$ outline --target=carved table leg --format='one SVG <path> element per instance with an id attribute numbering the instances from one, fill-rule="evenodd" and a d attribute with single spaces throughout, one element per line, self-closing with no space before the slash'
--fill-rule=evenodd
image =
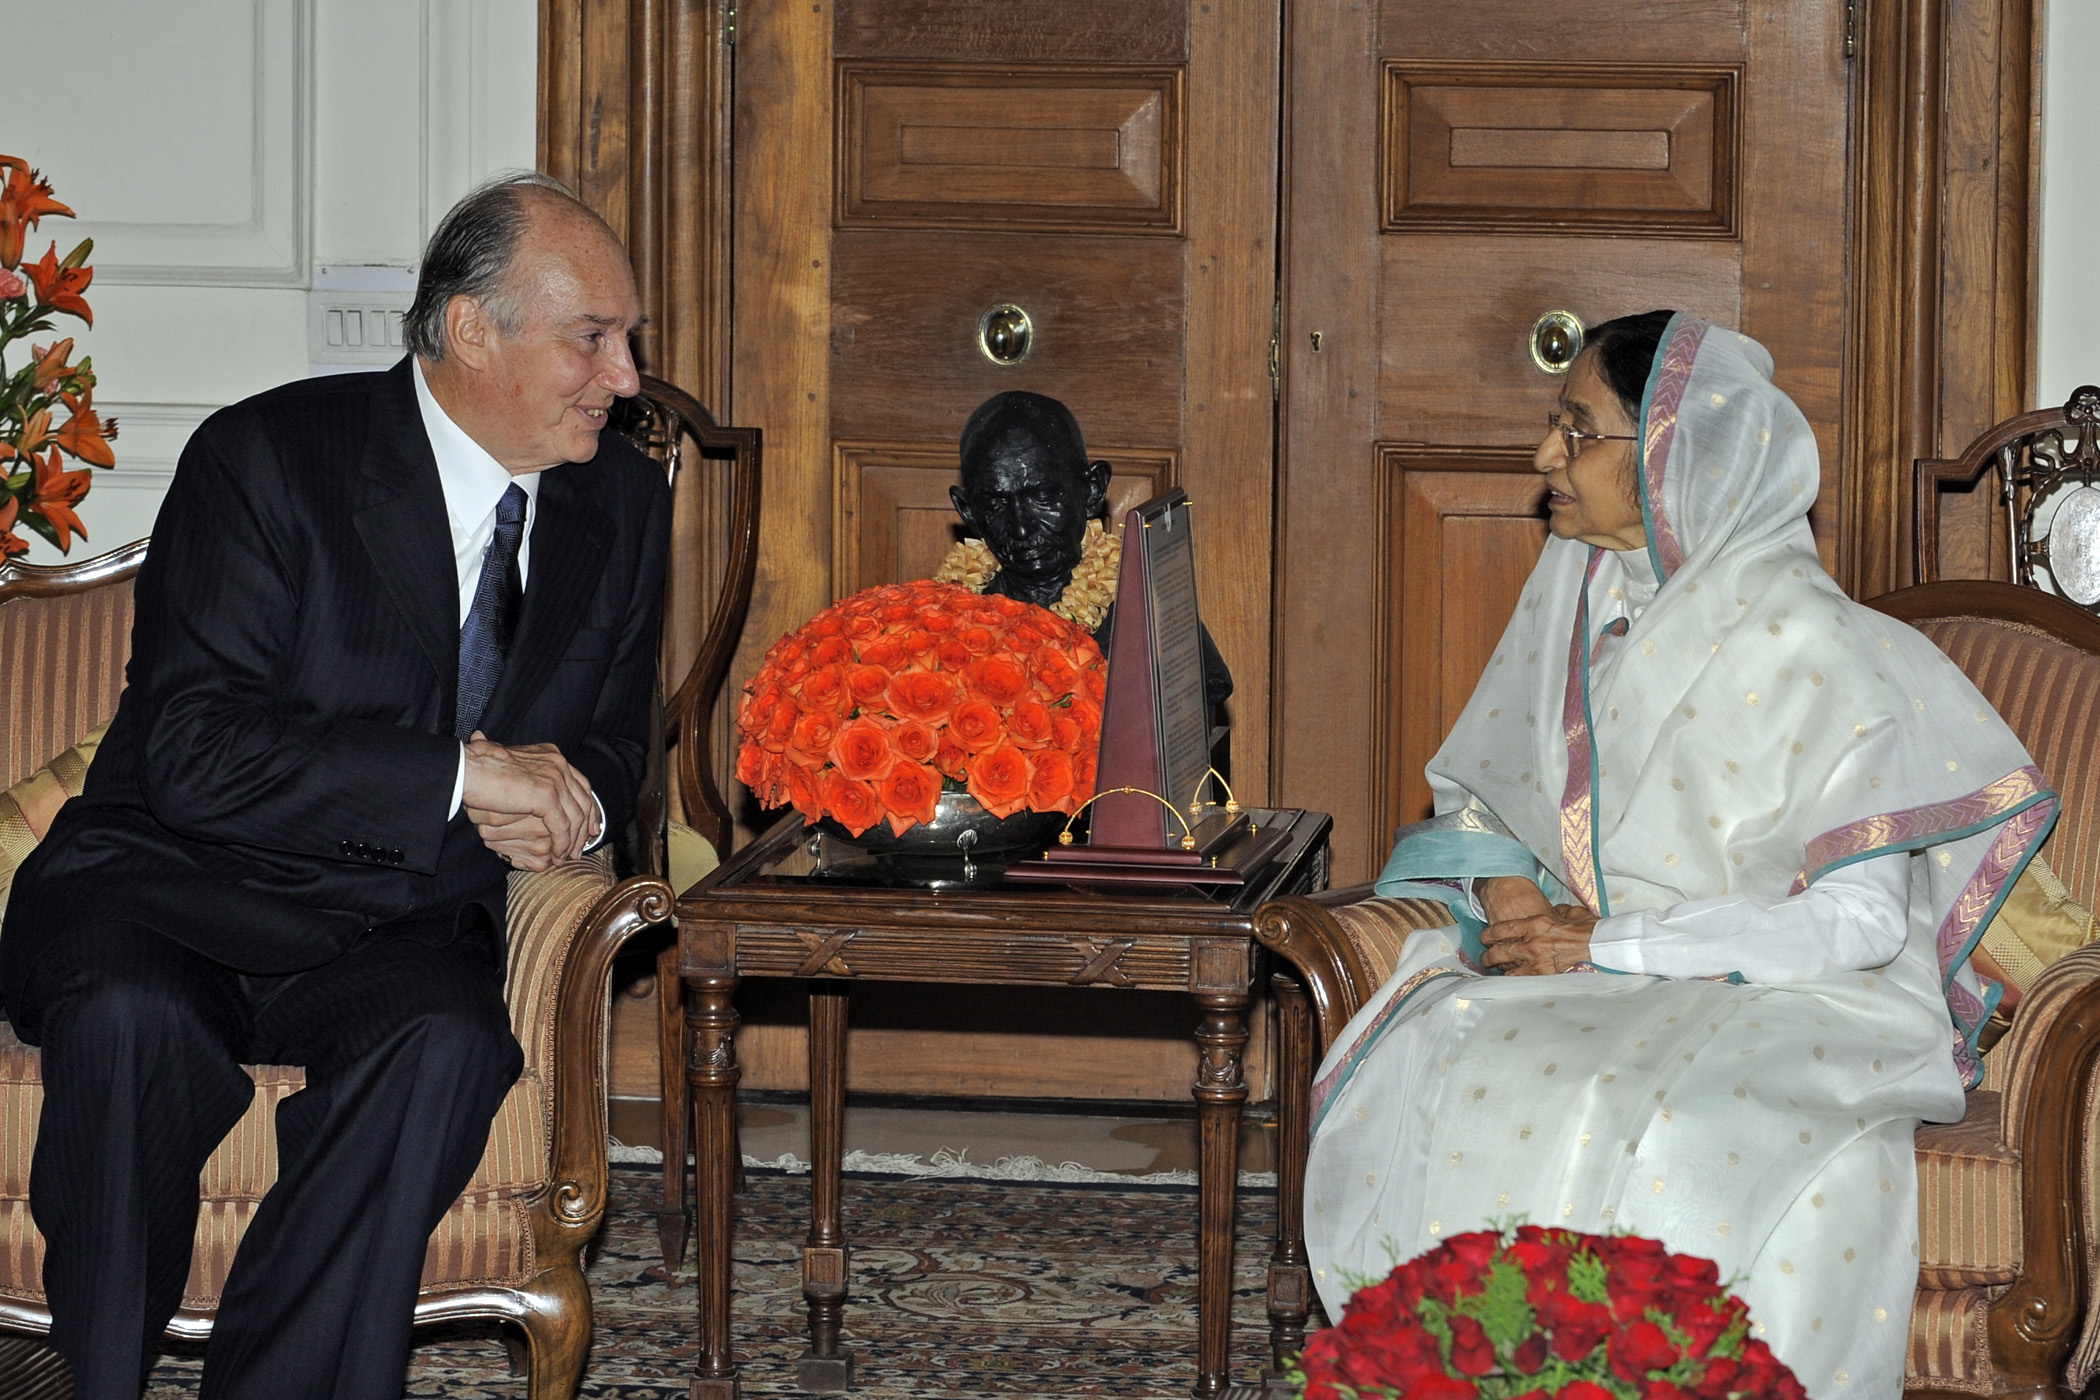
<path id="1" fill-rule="evenodd" d="M 837 1392 L 852 1384 L 853 1353 L 838 1346 L 847 1278 L 847 1253 L 842 1225 L 841 1190 L 846 1040 L 850 985 L 835 981 L 816 981 L 811 984 L 809 1020 L 809 1067 L 811 1090 L 812 1218 L 803 1257 L 803 1287 L 809 1315 L 809 1349 L 798 1361 L 799 1385 L 808 1392 Z"/>
<path id="2" fill-rule="evenodd" d="M 736 1150 L 735 1091 L 741 1075 L 734 1054 L 734 1035 L 739 1018 L 731 1001 L 738 979 L 730 973 L 693 977 L 687 984 L 687 1076 L 692 1098 L 691 1122 L 695 1141 L 698 1184 L 697 1237 L 699 1360 L 690 1392 L 692 1400 L 738 1400 L 739 1381 L 732 1350 L 730 1320 L 734 1154 Z"/>
<path id="3" fill-rule="evenodd" d="M 1280 972 L 1270 978 L 1279 1024 L 1276 1234 L 1268 1269 L 1267 1307 L 1270 1324 L 1271 1366 L 1262 1373 L 1266 1385 L 1288 1389 L 1287 1371 L 1303 1345 L 1312 1287 L 1303 1238 L 1304 1175 L 1308 1148 L 1308 1092 L 1312 1070 L 1313 1030 L 1311 1004 L 1299 983 Z"/>
<path id="4" fill-rule="evenodd" d="M 1242 1072 L 1242 1053 L 1248 1037 L 1246 1018 L 1249 995 L 1243 990 L 1236 993 L 1198 992 L 1194 997 L 1203 1014 L 1196 1033 L 1200 1061 L 1192 1093 L 1199 1107 L 1199 1199 L 1198 1352 L 1197 1377 L 1191 1393 L 1199 1400 L 1214 1400 L 1229 1384 L 1230 1313 L 1241 1106 L 1248 1095 Z"/>
<path id="5" fill-rule="evenodd" d="M 674 1277 L 682 1264 L 689 1228 L 686 1157 L 690 1149 L 688 1097 L 679 1082 L 683 1060 L 684 1021 L 677 944 L 675 937 L 659 954 L 656 967 L 660 1063 L 662 1067 L 660 1133 L 663 1150 L 663 1197 L 657 1218 L 660 1246 L 666 1273 Z"/>

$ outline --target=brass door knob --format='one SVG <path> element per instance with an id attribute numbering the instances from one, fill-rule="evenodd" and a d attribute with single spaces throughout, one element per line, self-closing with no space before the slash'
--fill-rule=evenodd
<path id="1" fill-rule="evenodd" d="M 1004 366 L 1015 365 L 1026 359 L 1032 347 L 1033 326 L 1031 318 L 1023 308 L 1010 303 L 1002 303 L 992 307 L 980 318 L 977 334 L 978 347 L 988 360 Z"/>
<path id="2" fill-rule="evenodd" d="M 1579 319 L 1567 310 L 1548 310 L 1534 322 L 1528 339 L 1531 358 L 1541 370 L 1554 375 L 1566 374 L 1583 347 L 1585 328 Z"/>

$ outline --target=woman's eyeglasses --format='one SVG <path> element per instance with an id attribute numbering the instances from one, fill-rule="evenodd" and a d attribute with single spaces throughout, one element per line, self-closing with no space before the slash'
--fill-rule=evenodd
<path id="1" fill-rule="evenodd" d="M 1640 441 L 1637 435 L 1606 434 L 1585 432 L 1574 427 L 1561 411 L 1551 411 L 1548 415 L 1549 430 L 1560 432 L 1567 457 L 1571 463 L 1579 458 L 1583 441 Z"/>

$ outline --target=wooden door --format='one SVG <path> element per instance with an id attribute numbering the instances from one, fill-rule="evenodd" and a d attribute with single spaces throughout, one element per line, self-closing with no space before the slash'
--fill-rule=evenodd
<path id="1" fill-rule="evenodd" d="M 1846 301 L 1849 81 L 1846 0 L 1746 6 L 1738 0 L 1660 0 L 1582 7 L 1545 0 L 1377 0 L 1360 6 L 1294 5 L 1287 36 L 1281 511 L 1279 526 L 1275 782 L 1281 800 L 1334 812 L 1338 883 L 1374 875 L 1398 824 L 1429 814 L 1424 767 L 1470 694 L 1544 539 L 1541 483 L 1529 463 L 1558 383 L 1532 362 L 1528 333 L 1540 313 L 1564 308 L 1586 323 L 1666 306 L 1745 330 L 1772 349 L 1779 380 L 1815 425 L 1827 477 L 1813 520 L 1828 563 L 1834 558 Z"/>
<path id="2" fill-rule="evenodd" d="M 1230 707 L 1234 780 L 1244 795 L 1266 790 L 1273 426 L 1278 0 L 1144 0 L 1077 6 L 1037 0 L 819 0 L 743 6 L 735 56 L 732 421 L 764 430 L 766 478 L 759 575 L 737 681 L 775 639 L 832 600 L 880 582 L 929 576 L 959 535 L 946 492 L 957 479 L 957 439 L 970 410 L 996 391 L 1025 388 L 1061 398 L 1079 418 L 1091 453 L 1114 464 L 1117 508 L 1178 484 L 1195 500 L 1201 608 L 1238 682 Z M 856 1040 L 854 1087 L 1182 1098 L 1195 1070 L 1188 1025 L 1138 1047 L 1113 1040 L 1116 1009 L 1086 1004 L 1109 1046 L 1093 1058 L 1082 1044 L 1048 1056 L 989 1030 L 956 1031 L 950 1014 L 984 998 L 961 992 L 951 1002 L 898 1012 L 903 1042 Z M 980 318 L 1001 303 L 1022 307 L 1034 326 L 1030 354 L 1016 365 L 996 364 L 978 345 Z M 756 1025 L 743 1046 L 748 1083 L 800 1077 L 799 1048 Z M 1014 1029 L 1047 1033 L 1080 1013 L 1068 1008 Z"/>

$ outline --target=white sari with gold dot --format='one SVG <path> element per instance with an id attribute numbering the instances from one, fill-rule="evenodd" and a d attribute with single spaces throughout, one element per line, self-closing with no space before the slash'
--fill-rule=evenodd
<path id="1" fill-rule="evenodd" d="M 1680 315 L 1665 334 L 1641 409 L 1640 485 L 1649 549 L 1619 554 L 1551 539 L 1476 692 L 1429 769 L 1439 816 L 1402 834 L 1380 891 L 1447 898 L 1456 924 L 1412 936 L 1396 973 L 1347 1026 L 1319 1070 L 1305 1215 L 1316 1284 L 1332 1317 L 1354 1286 L 1454 1234 L 1516 1219 L 1595 1232 L 1632 1230 L 1717 1262 L 1748 1302 L 1762 1335 L 1816 1397 L 1898 1395 L 1918 1259 L 1913 1135 L 1917 1122 L 1959 1119 L 1977 1030 L 1998 995 L 1967 963 L 1989 917 L 2047 830 L 2056 804 L 2022 747 L 1958 670 L 1916 632 L 1848 600 L 1821 568 L 1806 516 L 1819 479 L 1814 436 L 1754 341 Z M 1463 881 L 1516 872 L 1598 913 L 1589 969 L 1553 977 L 1481 976 L 1470 963 L 1479 925 Z"/>

